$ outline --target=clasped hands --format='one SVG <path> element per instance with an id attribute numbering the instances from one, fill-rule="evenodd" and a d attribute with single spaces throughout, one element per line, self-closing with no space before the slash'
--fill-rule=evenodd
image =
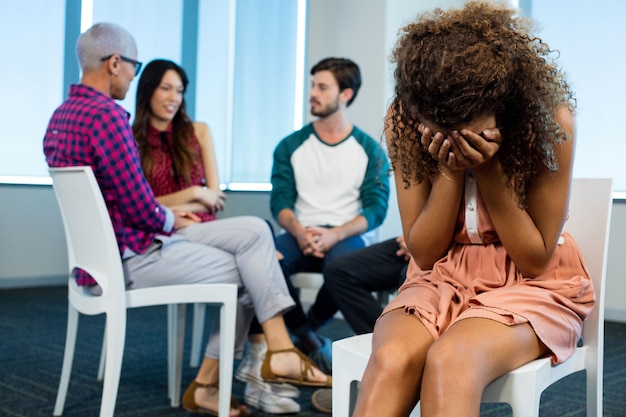
<path id="1" fill-rule="evenodd" d="M 330 250 L 339 240 L 336 230 L 334 228 L 330 228 L 315 226 L 310 226 L 305 229 L 305 232 L 298 237 L 298 243 L 304 255 L 320 258 L 324 257 L 326 252 Z"/>
<path id="2" fill-rule="evenodd" d="M 439 166 L 447 168 L 448 172 L 462 180 L 462 174 L 466 169 L 479 167 L 492 159 L 499 149 L 502 141 L 501 131 L 497 128 L 486 128 L 478 134 L 467 128 L 452 131 L 447 135 L 440 131 L 435 131 L 421 123 L 417 129 L 421 134 L 421 143 L 431 156 L 439 162 Z"/>

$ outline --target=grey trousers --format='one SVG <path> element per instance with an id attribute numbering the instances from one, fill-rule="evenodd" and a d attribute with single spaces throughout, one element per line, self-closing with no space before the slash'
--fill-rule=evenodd
<path id="1" fill-rule="evenodd" d="M 196 224 L 178 231 L 173 236 L 159 236 L 145 253 L 124 260 L 123 265 L 129 289 L 134 289 L 166 285 L 197 283 L 235 283 L 239 287 L 235 347 L 235 357 L 241 357 L 251 321 L 256 315 L 260 323 L 288 310 L 294 306 L 276 257 L 274 241 L 270 229 L 265 221 L 251 216 L 242 216 Z M 219 321 L 216 316 L 204 355 L 219 360 Z"/>

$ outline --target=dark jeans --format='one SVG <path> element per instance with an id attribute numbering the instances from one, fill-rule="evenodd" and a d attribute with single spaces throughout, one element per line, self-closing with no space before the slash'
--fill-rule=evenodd
<path id="1" fill-rule="evenodd" d="M 336 258 L 349 252 L 365 247 L 365 240 L 359 236 L 351 237 L 339 242 L 325 254 L 325 258 L 318 258 L 311 256 L 304 256 L 295 238 L 286 232 L 276 237 L 276 248 L 284 257 L 281 263 L 290 292 L 297 306 L 289 311 L 284 315 L 286 326 L 292 331 L 299 329 L 308 324 L 315 329 L 319 324 L 331 319 L 339 309 L 330 295 L 325 282 L 320 289 L 310 312 L 315 319 L 316 323 L 311 323 L 304 311 L 300 302 L 298 293 L 291 283 L 290 275 L 299 272 L 325 272 L 326 266 Z"/>
<path id="2" fill-rule="evenodd" d="M 360 334 L 372 332 L 375 322 L 382 312 L 382 308 L 378 301 L 373 297 L 372 292 L 385 290 L 390 291 L 396 290 L 404 281 L 408 264 L 404 257 L 395 255 L 400 246 L 393 238 L 338 257 L 328 264 L 324 271 L 324 277 L 326 289 L 350 326 L 356 334 Z"/>

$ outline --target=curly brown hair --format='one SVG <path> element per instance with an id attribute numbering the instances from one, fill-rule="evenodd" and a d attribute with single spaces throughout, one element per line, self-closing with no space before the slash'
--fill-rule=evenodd
<path id="1" fill-rule="evenodd" d="M 476 118 L 493 114 L 503 137 L 501 146 L 497 154 L 510 188 L 517 197 L 520 206 L 525 207 L 527 187 L 538 174 L 543 164 L 551 173 L 558 169 L 554 149 L 555 144 L 568 139 L 566 132 L 561 130 L 555 118 L 557 107 L 565 105 L 573 112 L 575 100 L 563 74 L 549 57 L 555 53 L 542 40 L 529 34 L 531 21 L 515 15 L 516 11 L 493 3 L 471 2 L 461 9 L 444 10 L 437 8 L 433 12 L 421 15 L 417 21 L 405 26 L 390 59 L 395 65 L 395 97 L 391 105 L 386 127 L 391 130 L 389 152 L 393 171 L 399 169 L 406 188 L 414 181 L 418 183 L 437 171 L 437 162 L 420 143 L 421 135 L 417 129 L 422 120 L 435 123 L 445 129 L 457 129 Z"/>

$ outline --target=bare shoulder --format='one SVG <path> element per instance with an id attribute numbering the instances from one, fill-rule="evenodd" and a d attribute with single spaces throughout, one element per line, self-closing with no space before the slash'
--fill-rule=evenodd
<path id="1" fill-rule="evenodd" d="M 556 120 L 559 125 L 568 135 L 572 139 L 574 139 L 575 133 L 575 117 L 572 111 L 568 107 L 564 106 L 560 106 L 556 112 Z"/>
<path id="2" fill-rule="evenodd" d="M 561 106 L 556 109 L 556 120 L 562 131 L 566 133 L 567 137 L 567 140 L 560 142 L 555 148 L 559 162 L 558 162 L 561 167 L 571 169 L 573 165 L 573 161 L 576 138 L 575 121 L 575 116 L 571 109 L 565 106 Z"/>
<path id="3" fill-rule="evenodd" d="M 209 126 L 206 123 L 202 122 L 193 122 L 194 131 L 197 136 L 203 136 L 207 134 L 207 132 L 210 132 Z"/>
<path id="4" fill-rule="evenodd" d="M 193 122 L 194 132 L 198 140 L 201 145 L 209 143 L 212 141 L 210 129 L 206 123 L 202 122 Z"/>

